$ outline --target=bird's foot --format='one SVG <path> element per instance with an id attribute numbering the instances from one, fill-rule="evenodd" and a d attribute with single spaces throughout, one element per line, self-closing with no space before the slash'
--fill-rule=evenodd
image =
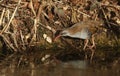
<path id="1" fill-rule="evenodd" d="M 92 61 L 94 54 L 96 46 L 94 45 L 88 46 L 88 45 L 82 49 L 85 51 L 88 50 L 91 51 L 90 62 Z M 88 54 L 85 52 L 85 59 L 88 59 Z"/>

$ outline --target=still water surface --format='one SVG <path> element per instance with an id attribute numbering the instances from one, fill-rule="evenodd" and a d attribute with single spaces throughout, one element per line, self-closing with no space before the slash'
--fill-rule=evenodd
<path id="1" fill-rule="evenodd" d="M 91 62 L 88 60 L 74 60 L 62 61 L 58 61 L 52 60 L 54 61 L 43 63 L 45 64 L 41 64 L 37 65 L 33 63 L 35 62 L 30 61 L 32 62 L 27 62 L 27 61 L 24 63 L 20 62 L 23 64 L 28 64 L 30 65 L 21 66 L 19 63 L 20 59 L 17 63 L 17 61 L 13 59 L 12 62 L 4 63 L 3 64 L 5 65 L 0 65 L 0 76 L 120 76 L 120 60 L 119 55 L 116 57 L 112 57 L 115 55 L 111 55 L 114 53 L 110 52 L 109 56 L 108 54 L 107 56 L 108 52 L 107 50 L 105 55 L 105 52 L 104 55 L 97 59 L 98 54 L 97 53 L 101 54 L 103 53 L 99 53 L 99 50 L 96 54 L 96 59 L 95 56 L 92 62 Z M 110 61 L 110 58 L 107 58 L 108 56 L 112 58 L 114 58 L 114 60 Z M 19 64 L 19 66 L 16 66 L 16 64 Z"/>

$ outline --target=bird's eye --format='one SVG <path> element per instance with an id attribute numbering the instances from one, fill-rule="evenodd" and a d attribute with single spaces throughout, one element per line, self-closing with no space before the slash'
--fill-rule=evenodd
<path id="1" fill-rule="evenodd" d="M 58 36 L 60 34 L 61 30 L 57 30 L 55 34 L 55 36 Z"/>

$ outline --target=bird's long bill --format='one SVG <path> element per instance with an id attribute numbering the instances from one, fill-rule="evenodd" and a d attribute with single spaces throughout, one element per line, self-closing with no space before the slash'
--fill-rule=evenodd
<path id="1" fill-rule="evenodd" d="M 55 41 L 62 35 L 59 35 L 57 36 L 52 40 Z"/>

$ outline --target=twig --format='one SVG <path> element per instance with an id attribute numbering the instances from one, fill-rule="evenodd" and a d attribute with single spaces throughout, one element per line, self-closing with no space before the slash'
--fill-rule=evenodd
<path id="1" fill-rule="evenodd" d="M 39 22 L 40 25 L 45 28 L 51 31 L 53 32 L 51 33 L 55 33 L 57 31 L 55 29 L 49 26 L 45 26 L 45 25 Z"/>
<path id="2" fill-rule="evenodd" d="M 10 20 L 10 12 L 8 8 L 7 11 L 7 19 Z"/>
<path id="3" fill-rule="evenodd" d="M 49 16 L 43 11 L 42 10 L 43 15 L 49 19 Z"/>
<path id="4" fill-rule="evenodd" d="M 84 15 L 88 17 L 92 17 L 90 15 L 86 14 L 85 13 L 78 10 L 77 12 Z"/>
<path id="5" fill-rule="evenodd" d="M 15 46 L 19 49 L 18 44 L 17 42 L 15 33 L 12 34 L 12 35 Z"/>
<path id="6" fill-rule="evenodd" d="M 108 4 L 99 3 L 102 5 L 109 7 L 113 7 L 119 10 L 120 10 L 120 6 L 118 5 L 111 4 L 107 5 Z"/>
<path id="7" fill-rule="evenodd" d="M 46 6 L 46 2 L 43 0 L 41 5 L 39 5 L 38 14 L 37 12 L 36 20 L 37 18 L 39 22 L 39 18 L 42 12 L 44 7 Z"/>
<path id="8" fill-rule="evenodd" d="M 11 48 L 15 51 L 17 51 L 17 49 L 12 45 L 14 44 L 10 43 L 8 39 L 3 35 L 1 35 L 3 38 L 5 42 L 6 40 L 6 42 L 10 47 Z"/>
<path id="9" fill-rule="evenodd" d="M 34 1 L 30 0 L 29 7 L 32 11 L 35 16 L 36 16 L 36 13 L 33 6 L 33 2 Z"/>
<path id="10" fill-rule="evenodd" d="M 31 45 L 35 39 L 36 42 L 37 29 L 37 19 L 34 19 L 34 26 L 32 30 L 34 30 L 34 33 L 30 43 Z"/>
<path id="11" fill-rule="evenodd" d="M 0 6 L 6 8 L 13 9 L 15 8 L 7 5 L 1 4 L 0 5 Z"/>
<path id="12" fill-rule="evenodd" d="M 105 18 L 109 28 L 111 27 L 107 18 L 107 15 L 106 15 L 104 10 L 101 8 L 104 16 Z"/>
<path id="13" fill-rule="evenodd" d="M 8 23 L 3 29 L 0 33 L 0 35 L 5 31 L 7 30 L 10 24 L 14 17 L 19 5 L 20 5 L 21 1 L 22 0 L 19 0 L 19 1 L 15 9 L 9 22 Z"/>
<path id="14" fill-rule="evenodd" d="M 21 30 L 20 29 L 20 34 L 21 40 L 23 44 L 23 47 L 25 47 L 25 43 L 23 38 L 24 38 Z"/>
<path id="15" fill-rule="evenodd" d="M 4 8 L 1 15 L 0 20 L 0 26 L 2 24 L 2 20 L 5 12 L 5 8 Z"/>
<path id="16" fill-rule="evenodd" d="M 13 30 L 12 28 L 13 32 L 11 35 L 13 39 L 14 42 L 13 43 L 15 44 L 16 48 L 18 48 L 19 50 L 17 39 L 17 35 L 16 35 L 18 30 L 17 29 L 18 25 L 17 20 L 13 19 L 12 22 Z"/>
<path id="17" fill-rule="evenodd" d="M 19 60 L 17 66 L 18 68 L 21 62 L 22 62 L 23 56 L 24 55 L 22 55 Z"/>

